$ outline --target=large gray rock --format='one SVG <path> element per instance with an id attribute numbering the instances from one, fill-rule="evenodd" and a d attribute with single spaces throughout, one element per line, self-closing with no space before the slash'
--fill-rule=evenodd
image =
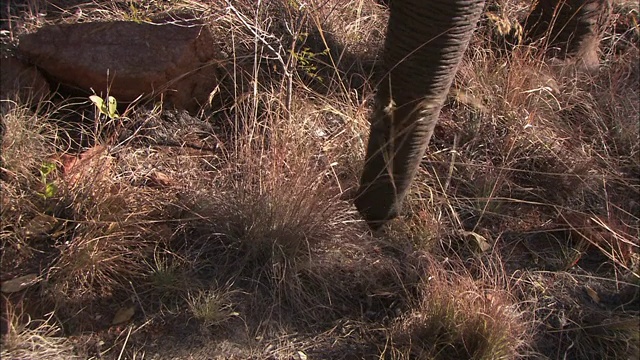
<path id="1" fill-rule="evenodd" d="M 217 53 L 210 33 L 205 26 L 195 24 L 182 26 L 170 24 L 161 25 L 155 24 L 118 21 L 119 22 L 86 23 L 46 26 L 33 33 L 21 36 L 18 51 L 52 78 L 64 84 L 79 88 L 88 92 L 91 88 L 98 94 L 114 96 L 119 102 L 129 102 L 141 95 L 155 95 L 164 94 L 164 99 L 178 108 L 193 110 L 206 103 L 210 93 L 217 86 L 215 58 Z"/>

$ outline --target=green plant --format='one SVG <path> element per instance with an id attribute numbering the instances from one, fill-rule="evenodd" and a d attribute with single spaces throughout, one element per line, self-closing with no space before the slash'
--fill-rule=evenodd
<path id="1" fill-rule="evenodd" d="M 228 289 L 214 289 L 216 290 L 204 291 L 200 291 L 195 294 L 189 294 L 187 301 L 190 310 L 195 318 L 201 321 L 205 327 L 221 324 L 233 316 L 238 316 L 239 314 L 233 311 L 229 297 L 231 293 Z"/>
<path id="2" fill-rule="evenodd" d="M 104 99 L 97 95 L 93 95 L 88 98 L 94 103 L 97 108 L 100 114 L 106 115 L 110 119 L 116 119 L 120 117 L 117 110 L 117 102 L 115 98 L 109 95 L 105 103 Z"/>
<path id="3" fill-rule="evenodd" d="M 291 49 L 291 55 L 296 61 L 297 67 L 310 77 L 321 82 L 324 80 L 317 73 L 317 67 L 315 64 L 315 60 L 317 56 L 322 55 L 327 55 L 329 51 L 326 49 L 319 53 L 314 52 L 308 47 L 304 47 L 297 51 Z M 306 33 L 300 36 L 302 40 L 306 39 Z"/>
<path id="4" fill-rule="evenodd" d="M 57 192 L 57 186 L 52 182 L 48 180 L 48 176 L 56 169 L 56 164 L 49 162 L 45 162 L 41 165 L 40 172 L 40 179 L 43 186 L 44 190 L 40 195 L 45 199 L 51 198 L 55 196 Z"/>
<path id="5" fill-rule="evenodd" d="M 159 253 L 155 252 L 153 257 L 153 261 L 148 262 L 149 271 L 148 276 L 151 287 L 161 293 L 163 297 L 182 292 L 194 284 L 193 281 L 187 281 L 188 277 L 187 271 L 182 263 L 182 259 L 174 254 L 168 253 Z"/>

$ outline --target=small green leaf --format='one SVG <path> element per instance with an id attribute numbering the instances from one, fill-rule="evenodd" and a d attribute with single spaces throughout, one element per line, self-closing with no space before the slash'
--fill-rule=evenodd
<path id="1" fill-rule="evenodd" d="M 107 100 L 107 105 L 101 97 L 96 95 L 93 95 L 88 98 L 94 103 L 100 113 L 105 115 L 112 119 L 118 118 L 119 116 L 117 112 L 117 102 L 115 98 L 110 95 Z"/>
<path id="2" fill-rule="evenodd" d="M 41 166 L 40 170 L 41 182 L 46 185 L 47 183 L 47 176 L 53 172 L 56 168 L 56 164 L 48 162 L 44 162 Z"/>
<path id="3" fill-rule="evenodd" d="M 45 189 L 43 195 L 45 198 L 46 199 L 54 197 L 57 191 L 57 188 L 55 184 L 53 183 L 48 183 L 45 185 Z"/>
<path id="4" fill-rule="evenodd" d="M 108 111 L 107 115 L 111 118 L 114 119 L 119 117 L 118 113 L 117 112 L 117 102 L 115 98 L 109 95 L 108 100 Z"/>
<path id="5" fill-rule="evenodd" d="M 101 97 L 96 95 L 93 95 L 88 98 L 91 100 L 101 113 L 105 113 L 103 111 L 104 105 L 104 101 Z"/>
<path id="6" fill-rule="evenodd" d="M 46 162 L 41 165 L 41 170 L 40 168 L 41 175 L 46 177 L 47 176 L 54 170 L 55 170 L 56 166 L 54 163 Z"/>

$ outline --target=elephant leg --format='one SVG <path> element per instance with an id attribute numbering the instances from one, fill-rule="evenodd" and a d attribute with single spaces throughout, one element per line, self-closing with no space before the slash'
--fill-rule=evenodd
<path id="1" fill-rule="evenodd" d="M 556 56 L 563 58 L 573 57 L 580 60 L 586 68 L 597 68 L 599 62 L 598 49 L 602 31 L 608 19 L 611 9 L 611 0 L 538 0 L 526 20 L 524 27 L 526 36 L 534 41 L 546 36 L 548 47 L 558 50 Z"/>
<path id="2" fill-rule="evenodd" d="M 483 9 L 484 0 L 393 0 L 390 5 L 390 15 L 383 55 L 383 64 L 385 75 L 378 87 L 375 99 L 375 108 L 371 121 L 370 133 L 364 167 L 355 204 L 371 228 L 376 229 L 397 215 L 426 149 L 455 74 Z"/>

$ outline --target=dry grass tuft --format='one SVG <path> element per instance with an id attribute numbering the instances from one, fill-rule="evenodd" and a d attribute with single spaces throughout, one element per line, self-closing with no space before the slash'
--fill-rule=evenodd
<path id="1" fill-rule="evenodd" d="M 517 306 L 509 294 L 500 288 L 499 284 L 491 284 L 495 279 L 485 272 L 483 279 L 475 280 L 470 276 L 459 274 L 465 271 L 461 264 L 448 263 L 444 266 L 431 260 L 426 269 L 427 277 L 420 288 L 419 301 L 414 309 L 394 323 L 389 342 L 389 352 L 392 358 L 403 359 L 421 358 L 440 359 L 511 359 L 517 357 L 522 346 L 526 343 L 528 330 L 520 314 Z"/>
<path id="2" fill-rule="evenodd" d="M 200 291 L 196 293 L 188 295 L 187 302 L 189 309 L 194 317 L 201 322 L 202 326 L 207 327 L 218 325 L 226 321 L 230 318 L 239 315 L 233 309 L 233 305 L 231 302 L 232 292 L 224 288 L 217 288 L 206 291 Z"/>
<path id="3" fill-rule="evenodd" d="M 153 192 L 133 187 L 119 179 L 116 159 L 105 146 L 97 146 L 90 149 L 77 159 L 66 161 L 61 183 L 66 187 L 60 188 L 64 195 L 61 201 L 67 205 L 59 215 L 65 224 L 63 233 L 59 235 L 57 247 L 60 252 L 48 275 L 56 296 L 63 295 L 69 298 L 100 296 L 110 294 L 116 289 L 130 289 L 129 281 L 141 275 L 145 271 L 144 261 L 152 255 L 153 243 L 162 242 L 158 235 L 156 226 L 147 222 L 146 218 L 156 210 L 157 205 L 152 204 L 157 195 Z"/>
<path id="4" fill-rule="evenodd" d="M 527 299 L 530 310 L 522 314 L 536 329 L 531 343 L 532 355 L 555 353 L 556 357 L 588 359 L 615 358 L 635 358 L 638 353 L 638 334 L 636 325 L 638 313 L 637 308 L 638 300 L 637 285 L 623 282 L 604 281 L 599 283 L 597 278 L 577 271 L 567 272 L 526 271 L 519 274 L 511 291 Z"/>
<path id="5" fill-rule="evenodd" d="M 60 327 L 55 323 L 53 314 L 48 314 L 45 320 L 32 320 L 28 314 L 21 313 L 19 309 L 14 307 L 3 299 L 3 302 L 6 306 L 4 314 L 8 329 L 6 333 L 2 335 L 1 343 L 2 347 L 1 355 L 3 359 L 40 359 L 47 360 L 80 359 L 74 353 L 72 345 L 67 338 L 63 337 Z"/>
<path id="6" fill-rule="evenodd" d="M 55 147 L 58 129 L 55 125 L 47 121 L 45 116 L 39 114 L 40 109 L 32 110 L 27 107 L 16 104 L 6 104 L 3 100 L 2 125 L 2 159 L 3 177 L 23 181 L 33 173 L 37 173 L 42 163 L 52 157 L 57 149 Z"/>
<path id="7" fill-rule="evenodd" d="M 269 147 L 256 147 L 257 151 L 241 153 L 241 159 L 228 169 L 223 170 L 212 183 L 213 190 L 196 194 L 186 204 L 193 219 L 185 224 L 186 237 L 184 241 L 190 241 L 190 252 L 201 258 L 202 272 L 213 275 L 222 282 L 236 282 L 254 295 L 254 311 L 274 306 L 300 310 L 313 302 L 317 289 L 304 283 L 303 277 L 313 259 L 313 252 L 322 243 L 336 236 L 341 228 L 340 222 L 345 218 L 344 209 L 334 203 L 336 196 L 322 187 L 327 183 L 326 170 L 315 168 L 312 164 L 296 163 L 296 158 L 280 157 L 293 150 L 281 146 L 276 139 L 271 138 Z"/>
<path id="8" fill-rule="evenodd" d="M 514 20 L 522 17 L 530 4 L 515 0 L 501 1 L 493 19 L 483 22 L 465 58 L 402 216 L 381 233 L 371 234 L 350 203 L 359 178 L 378 73 L 376 63 L 388 12 L 375 2 L 225 1 L 95 1 L 17 2 L 6 9 L 12 39 L 50 23 L 117 20 L 154 21 L 193 17 L 208 25 L 226 58 L 219 61 L 226 70 L 214 102 L 196 114 L 136 104 L 115 123 L 94 114 L 85 98 L 46 103 L 34 110 L 18 104 L 2 107 L 1 266 L 3 281 L 34 274 L 41 281 L 17 292 L 4 294 L 7 305 L 2 315 L 9 325 L 3 339 L 3 357 L 69 358 L 72 349 L 81 358 L 239 358 L 438 358 L 627 358 L 637 353 L 638 260 L 640 139 L 637 117 L 640 107 L 636 4 L 616 6 L 615 23 L 604 36 L 601 71 L 584 74 L 569 66 L 540 58 L 543 51 L 511 43 Z M 125 309 L 129 321 L 113 325 L 114 314 Z"/>
<path id="9" fill-rule="evenodd" d="M 42 177 L 42 171 L 52 165 L 52 157 L 57 150 L 56 143 L 58 128 L 44 117 L 24 106 L 11 105 L 2 108 L 1 141 L 1 155 L 0 155 L 2 198 L 1 214 L 3 247 L 5 252 L 18 256 L 14 251 L 24 254 L 29 252 L 29 238 L 39 236 L 42 221 L 37 220 L 40 213 L 50 210 L 53 201 L 43 196 L 46 191 L 47 180 Z M 3 257 L 2 261 L 12 261 Z"/>

